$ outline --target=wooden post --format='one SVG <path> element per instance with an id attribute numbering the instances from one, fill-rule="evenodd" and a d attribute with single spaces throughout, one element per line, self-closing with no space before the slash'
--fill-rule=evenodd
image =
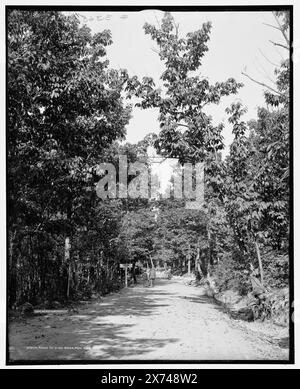
<path id="1" fill-rule="evenodd" d="M 125 287 L 129 286 L 128 285 L 127 274 L 127 263 L 125 266 Z"/>
<path id="2" fill-rule="evenodd" d="M 68 275 L 67 290 L 67 298 L 69 298 L 70 291 L 70 287 L 71 271 L 71 265 L 69 262 Z"/>

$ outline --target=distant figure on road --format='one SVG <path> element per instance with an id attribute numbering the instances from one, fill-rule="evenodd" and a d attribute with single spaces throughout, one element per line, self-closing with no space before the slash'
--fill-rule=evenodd
<path id="1" fill-rule="evenodd" d="M 152 267 L 150 271 L 149 277 L 150 279 L 150 286 L 153 287 L 154 285 L 155 280 L 156 276 L 156 272 L 154 267 Z"/>
<path id="2" fill-rule="evenodd" d="M 172 277 L 171 268 L 168 268 L 166 272 L 167 279 L 169 279 L 169 281 Z"/>
<path id="3" fill-rule="evenodd" d="M 149 287 L 150 285 L 150 270 L 148 267 L 147 269 L 144 273 L 143 275 L 145 276 L 143 277 L 145 282 L 144 286 Z"/>

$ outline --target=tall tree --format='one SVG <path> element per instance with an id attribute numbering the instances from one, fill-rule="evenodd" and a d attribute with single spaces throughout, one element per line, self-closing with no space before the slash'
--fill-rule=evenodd
<path id="1" fill-rule="evenodd" d="M 15 290 L 18 255 L 14 244 L 25 234 L 61 233 L 65 235 L 66 266 L 70 268 L 72 260 L 70 256 L 71 238 L 78 225 L 85 225 L 83 209 L 90 206 L 90 202 L 95 200 L 93 169 L 99 161 L 102 152 L 116 139 L 124 137 L 126 125 L 130 116 L 130 107 L 123 104 L 121 93 L 127 76 L 126 72 L 109 69 L 106 54 L 106 47 L 112 43 L 111 35 L 108 30 L 92 35 L 90 29 L 85 26 L 81 26 L 76 16 L 66 16 L 60 12 L 50 11 L 33 11 L 9 10 L 8 16 L 8 182 L 11 294 Z M 17 297 L 12 295 L 12 302 Z"/>

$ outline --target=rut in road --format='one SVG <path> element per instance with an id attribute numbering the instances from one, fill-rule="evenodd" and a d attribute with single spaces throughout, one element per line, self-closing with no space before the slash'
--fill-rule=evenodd
<path id="1" fill-rule="evenodd" d="M 149 288 L 139 285 L 105 297 L 102 302 L 89 304 L 79 308 L 78 314 L 71 315 L 55 313 L 28 318 L 25 323 L 17 322 L 12 323 L 9 330 L 10 360 L 157 360 L 191 360 L 195 361 L 212 360 L 288 360 L 288 350 L 262 340 L 238 327 L 220 308 L 201 293 L 199 288 L 185 285 L 177 280 L 158 280 L 154 288 Z"/>

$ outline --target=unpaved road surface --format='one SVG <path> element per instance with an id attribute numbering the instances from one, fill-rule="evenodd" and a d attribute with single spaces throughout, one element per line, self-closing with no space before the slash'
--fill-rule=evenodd
<path id="1" fill-rule="evenodd" d="M 120 292 L 106 296 L 101 302 L 87 304 L 79 307 L 78 313 L 69 314 L 65 311 L 56 311 L 32 317 L 22 321 L 13 321 L 9 327 L 10 361 L 23 360 L 98 360 L 188 360 L 192 361 L 219 360 L 288 360 L 288 350 L 259 337 L 248 331 L 233 320 L 208 298 L 201 294 L 201 289 L 185 285 L 178 280 L 158 280 L 154 288 L 147 288 L 142 285 L 125 289 Z"/>

